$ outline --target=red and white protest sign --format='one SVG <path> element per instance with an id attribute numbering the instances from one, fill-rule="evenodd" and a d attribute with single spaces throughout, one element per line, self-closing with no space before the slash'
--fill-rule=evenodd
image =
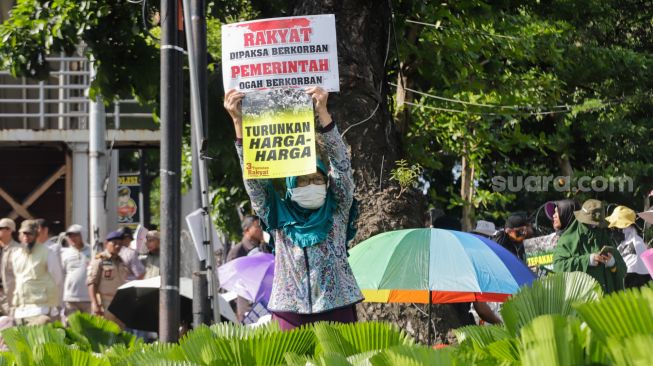
<path id="1" fill-rule="evenodd" d="M 278 18 L 235 23 L 222 26 L 222 63 L 223 79 L 225 91 L 233 88 L 244 92 L 257 90 L 319 86 L 330 92 L 339 91 L 339 83 L 335 21 L 334 14 Z"/>

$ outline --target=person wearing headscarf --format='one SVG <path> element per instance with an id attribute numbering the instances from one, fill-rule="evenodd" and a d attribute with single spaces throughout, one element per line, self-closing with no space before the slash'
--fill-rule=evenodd
<path id="1" fill-rule="evenodd" d="M 576 219 L 567 229 L 559 239 L 554 251 L 554 272 L 567 272 L 580 271 L 589 274 L 599 282 L 606 293 L 623 289 L 626 270 L 626 265 L 621 255 L 616 249 L 611 251 L 607 247 L 614 247 L 614 243 L 607 229 L 607 223 L 605 219 L 605 210 L 602 202 L 594 199 L 590 199 L 584 202 L 580 210 L 573 212 Z"/>
<path id="2" fill-rule="evenodd" d="M 314 101 L 325 149 L 329 160 L 330 171 L 322 161 L 317 160 L 317 171 L 312 174 L 285 178 L 286 190 L 283 199 L 275 190 L 270 179 L 243 179 L 254 209 L 274 241 L 275 259 L 275 274 L 268 308 L 284 330 L 319 321 L 353 322 L 357 321 L 355 304 L 364 299 L 347 260 L 347 242 L 354 232 L 352 219 L 355 215 L 352 211 L 354 184 L 351 166 L 345 145 L 327 109 L 328 93 L 320 88 L 313 87 L 306 90 Z M 224 106 L 232 118 L 236 134 L 236 149 L 242 165 L 242 121 L 241 102 L 246 94 L 230 89 L 225 96 Z"/>
<path id="3" fill-rule="evenodd" d="M 548 218 L 552 221 L 552 225 L 555 232 L 555 239 L 556 243 L 558 239 L 573 222 L 575 218 L 574 212 L 580 209 L 579 205 L 576 200 L 567 199 L 562 200 L 548 202 L 545 206 L 545 212 Z"/>
<path id="4" fill-rule="evenodd" d="M 647 269 L 640 256 L 647 248 L 642 238 L 639 236 L 635 225 L 636 215 L 635 211 L 625 206 L 617 206 L 614 210 L 611 215 L 606 218 L 609 223 L 609 228 L 611 228 L 618 234 L 619 238 L 618 250 L 625 262 L 627 267 L 627 273 L 625 277 L 625 288 L 640 287 L 645 285 L 652 279 Z"/>
<path id="5" fill-rule="evenodd" d="M 524 262 L 526 261 L 525 257 L 524 240 L 532 236 L 532 227 L 526 214 L 522 212 L 518 212 L 510 215 L 506 220 L 503 230 L 499 231 L 493 240 L 505 248 Z"/>

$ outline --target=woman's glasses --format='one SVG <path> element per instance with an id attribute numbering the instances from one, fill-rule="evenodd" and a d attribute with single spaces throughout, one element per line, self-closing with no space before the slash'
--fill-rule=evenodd
<path id="1" fill-rule="evenodd" d="M 299 187 L 304 187 L 309 185 L 310 184 L 318 185 L 322 185 L 326 184 L 326 177 L 322 175 L 321 175 L 311 177 L 305 176 L 301 176 L 297 177 L 296 184 Z"/>

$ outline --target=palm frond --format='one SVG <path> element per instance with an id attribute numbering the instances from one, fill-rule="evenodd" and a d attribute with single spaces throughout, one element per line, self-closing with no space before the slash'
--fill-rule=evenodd
<path id="1" fill-rule="evenodd" d="M 319 366 L 353 366 L 347 359 L 347 358 L 340 354 L 328 353 L 323 353 L 318 356 L 315 364 Z"/>
<path id="2" fill-rule="evenodd" d="M 513 338 L 504 338 L 488 345 L 485 350 L 487 353 L 503 365 L 516 365 L 520 363 L 520 359 L 519 346 L 518 340 Z"/>
<path id="3" fill-rule="evenodd" d="M 248 351 L 254 356 L 257 365 L 277 365 L 284 364 L 284 354 L 291 352 L 299 355 L 306 354 L 313 354 L 316 341 L 313 331 L 310 327 L 300 327 L 287 332 L 274 332 L 266 334 L 261 334 L 247 340 L 247 343 L 250 348 Z"/>
<path id="4" fill-rule="evenodd" d="M 404 332 L 391 323 L 377 322 L 351 323 L 341 324 L 322 322 L 314 325 L 314 331 L 319 345 L 319 349 L 326 353 L 338 353 L 347 357 L 356 354 L 369 351 L 381 350 L 398 345 L 408 345 L 413 344 L 413 340 Z"/>
<path id="5" fill-rule="evenodd" d="M 511 337 L 509 333 L 504 326 L 497 325 L 487 326 L 478 326 L 475 325 L 471 326 L 466 326 L 455 329 L 454 332 L 460 344 L 470 342 L 476 350 L 483 349 L 490 344 L 503 339 Z"/>
<path id="6" fill-rule="evenodd" d="M 15 356 L 10 352 L 0 352 L 0 366 L 12 366 L 16 365 L 16 363 Z"/>
<path id="7" fill-rule="evenodd" d="M 420 345 L 404 345 L 392 347 L 383 351 L 370 359 L 371 366 L 425 366 L 427 365 L 440 366 L 464 365 L 456 361 L 456 356 L 453 349 L 446 349 L 436 350 Z"/>
<path id="8" fill-rule="evenodd" d="M 145 365 L 160 364 L 161 361 L 167 361 L 174 362 L 177 364 L 182 364 L 203 365 L 200 363 L 194 363 L 187 360 L 181 348 L 178 344 L 166 343 L 154 343 L 152 344 L 144 345 L 139 351 L 133 352 L 124 358 L 121 363 L 123 365 Z M 112 361 L 112 366 L 115 364 Z"/>
<path id="9" fill-rule="evenodd" d="M 637 335 L 623 339 L 613 339 L 607 342 L 610 357 L 615 365 L 626 366 L 653 365 L 653 335 L 648 335 Z"/>
<path id="10" fill-rule="evenodd" d="M 132 335 L 122 331 L 118 325 L 101 317 L 78 312 L 70 316 L 67 321 L 70 329 L 79 335 L 83 335 L 89 341 L 91 348 L 94 352 L 100 352 L 116 344 L 125 344 L 129 346 L 137 342 L 136 337 Z"/>
<path id="11" fill-rule="evenodd" d="M 599 283 L 590 276 L 581 272 L 573 272 L 571 273 L 556 273 L 534 282 L 531 287 L 522 287 L 517 294 L 510 298 L 503 306 L 501 312 L 507 330 L 513 335 L 517 335 L 521 327 L 529 323 L 534 319 L 542 315 L 553 314 L 564 316 L 577 315 L 573 305 L 577 303 L 585 303 L 598 300 L 603 293 Z"/>
<path id="12" fill-rule="evenodd" d="M 640 289 L 631 289 L 624 291 L 614 293 L 604 297 L 600 302 L 581 304 L 577 305 L 577 310 L 581 317 L 589 326 L 594 334 L 600 339 L 604 341 L 610 337 L 618 339 L 633 336 L 639 334 L 653 334 L 653 289 L 647 287 Z"/>
<path id="13" fill-rule="evenodd" d="M 109 366 L 109 362 L 104 358 L 94 356 L 89 352 L 61 344 L 51 343 L 37 345 L 33 352 L 35 364 L 39 366 L 61 365 L 78 366 Z"/>
<path id="14" fill-rule="evenodd" d="M 227 340 L 222 340 L 222 342 L 215 342 L 217 337 L 215 335 L 209 327 L 205 325 L 201 325 L 188 333 L 180 340 L 179 345 L 185 356 L 188 361 L 199 364 L 209 364 L 216 361 L 221 358 L 225 358 L 224 354 L 231 351 Z M 221 345 L 220 349 L 217 348 Z M 221 357 L 221 353 L 224 355 Z"/>
<path id="15" fill-rule="evenodd" d="M 585 365 L 585 352 L 584 347 L 586 339 L 585 333 L 581 329 L 581 323 L 578 318 L 555 315 L 544 315 L 534 319 L 533 321 L 521 329 L 521 350 L 520 357 L 524 366 L 546 365 L 551 366 L 581 365 Z"/>
<path id="16" fill-rule="evenodd" d="M 25 365 L 34 365 L 33 350 L 37 345 L 46 343 L 65 344 L 65 332 L 60 329 L 56 329 L 50 325 L 43 325 L 41 326 L 21 326 L 4 329 L 1 333 L 5 344 L 15 357 L 16 364 L 20 366 Z"/>
<path id="17" fill-rule="evenodd" d="M 274 365 L 286 363 L 285 354 L 290 353 L 301 355 L 311 354 L 315 346 L 315 337 L 310 327 L 302 327 L 286 332 L 280 332 L 277 324 L 255 330 L 245 330 L 239 327 L 230 326 L 212 327 L 201 326 L 192 331 L 180 341 L 180 347 L 189 361 L 200 364 L 207 364 L 220 363 L 230 365 Z"/>
<path id="18" fill-rule="evenodd" d="M 299 355 L 293 352 L 289 352 L 284 355 L 286 365 L 291 366 L 314 366 L 315 362 L 312 357 L 305 355 Z"/>
<path id="19" fill-rule="evenodd" d="M 227 322 L 217 323 L 210 326 L 210 329 L 217 337 L 233 339 L 235 338 L 239 339 L 251 337 L 262 334 L 276 333 L 281 331 L 277 321 L 273 321 L 257 327 L 249 327 L 244 325 L 231 323 Z"/>

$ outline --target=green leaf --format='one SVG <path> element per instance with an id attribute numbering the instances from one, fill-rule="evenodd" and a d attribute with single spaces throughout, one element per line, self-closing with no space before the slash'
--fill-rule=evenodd
<path id="1" fill-rule="evenodd" d="M 517 335 L 521 327 L 529 323 L 540 315 L 553 314 L 565 316 L 577 315 L 573 305 L 577 303 L 584 303 L 598 300 L 602 295 L 600 284 L 589 275 L 579 272 L 571 273 L 556 273 L 539 280 L 534 281 L 531 287 L 523 287 L 503 305 L 501 312 L 506 327 L 511 334 Z"/>
<path id="2" fill-rule="evenodd" d="M 51 324 L 40 326 L 21 326 L 4 329 L 1 333 L 4 341 L 6 345 L 16 358 L 16 364 L 20 366 L 32 365 L 35 361 L 33 355 L 33 351 L 38 345 L 48 343 L 65 345 L 65 332 L 60 329 L 55 329 Z"/>
<path id="3" fill-rule="evenodd" d="M 381 352 L 369 360 L 372 366 L 420 366 L 425 365 L 442 366 L 465 365 L 458 358 L 453 349 L 448 349 L 434 350 L 428 347 L 413 345 L 404 345 L 390 348 Z"/>
<path id="4" fill-rule="evenodd" d="M 315 337 L 310 327 L 302 327 L 286 332 L 281 332 L 277 324 L 265 326 L 259 329 L 249 328 L 239 325 L 224 323 L 210 327 L 201 326 L 188 333 L 180 342 L 180 346 L 189 361 L 200 364 L 223 363 L 229 365 L 278 365 L 286 363 L 285 353 L 293 353 L 299 355 L 304 355 L 312 353 L 315 346 Z"/>
<path id="5" fill-rule="evenodd" d="M 466 326 L 458 328 L 454 330 L 459 343 L 471 342 L 474 348 L 478 350 L 486 347 L 490 344 L 503 339 L 510 337 L 510 334 L 505 327 L 497 325 L 492 325 L 490 326 Z"/>
<path id="6" fill-rule="evenodd" d="M 105 359 L 95 356 L 89 352 L 80 350 L 72 347 L 54 343 L 45 343 L 37 346 L 34 350 L 34 356 L 35 364 L 41 366 L 58 365 L 81 366 L 108 366 L 109 362 Z"/>
<path id="7" fill-rule="evenodd" d="M 378 322 L 372 322 L 341 324 L 322 322 L 314 325 L 314 330 L 319 346 L 320 350 L 326 353 L 336 353 L 341 354 L 347 357 L 356 354 L 369 351 L 382 350 L 393 346 L 402 345 L 408 345 L 413 343 L 412 339 L 394 325 L 388 323 Z"/>
<path id="8" fill-rule="evenodd" d="M 636 336 L 620 339 L 610 339 L 607 344 L 610 356 L 610 357 L 615 365 L 626 366 L 640 366 L 653 364 L 653 335 L 647 334 L 649 335 L 634 335 Z"/>
<path id="9" fill-rule="evenodd" d="M 136 342 L 136 337 L 130 334 L 123 332 L 118 325 L 104 318 L 84 313 L 76 312 L 68 318 L 67 322 L 70 329 L 78 335 L 82 335 L 87 339 L 90 344 L 91 348 L 94 352 L 99 352 L 116 344 L 132 345 Z"/>
<path id="10" fill-rule="evenodd" d="M 616 292 L 605 297 L 599 302 L 580 304 L 577 306 L 577 310 L 581 317 L 589 326 L 594 334 L 600 339 L 605 341 L 609 338 L 620 340 L 618 339 L 629 337 L 640 334 L 653 334 L 653 289 L 646 287 L 641 289 L 629 289 L 625 291 Z"/>
<path id="11" fill-rule="evenodd" d="M 585 343 L 585 335 L 581 329 L 581 322 L 578 318 L 556 315 L 544 315 L 536 318 L 521 329 L 521 359 L 524 366 L 538 366 L 542 365 L 553 366 L 558 366 L 585 365 L 585 352 L 583 347 Z"/>
<path id="12" fill-rule="evenodd" d="M 16 365 L 16 360 L 14 355 L 10 352 L 0 352 L 0 366 L 11 366 Z"/>

